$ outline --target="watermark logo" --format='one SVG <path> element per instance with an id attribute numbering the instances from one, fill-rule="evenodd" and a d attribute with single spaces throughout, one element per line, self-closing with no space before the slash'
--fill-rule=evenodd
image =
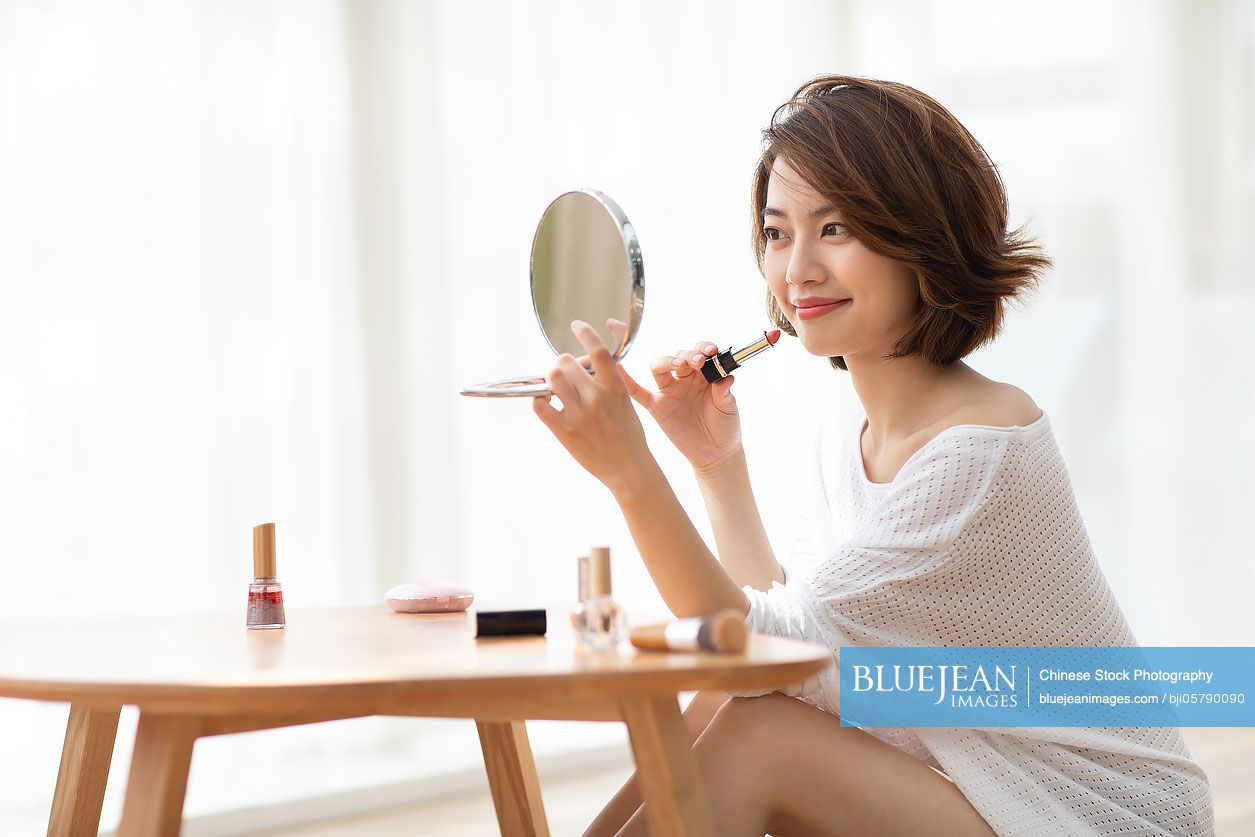
<path id="1" fill-rule="evenodd" d="M 962 647 L 848 647 L 840 650 L 840 713 L 843 726 L 1053 727 L 1125 726 L 1142 727 L 1189 726 L 1255 726 L 1255 648 L 966 646 Z"/>
<path id="2" fill-rule="evenodd" d="M 981 665 L 891 665 L 852 665 L 853 691 L 898 692 L 914 692 L 937 695 L 933 705 L 939 705 L 949 699 L 951 706 L 1002 708 L 1016 706 L 1016 668 L 992 665 L 992 675 Z"/>

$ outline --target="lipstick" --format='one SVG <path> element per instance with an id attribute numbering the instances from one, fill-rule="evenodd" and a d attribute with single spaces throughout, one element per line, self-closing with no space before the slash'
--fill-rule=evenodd
<path id="1" fill-rule="evenodd" d="M 476 612 L 476 637 L 485 637 L 531 635 L 542 636 L 547 633 L 547 610 L 541 609 L 532 609 L 488 611 L 482 610 Z"/>
<path id="2" fill-rule="evenodd" d="M 778 340 L 781 333 L 779 329 L 763 332 L 763 337 L 756 342 L 735 352 L 728 350 L 706 360 L 701 369 L 706 380 L 711 383 L 717 382 L 729 375 L 751 357 L 773 346 Z"/>

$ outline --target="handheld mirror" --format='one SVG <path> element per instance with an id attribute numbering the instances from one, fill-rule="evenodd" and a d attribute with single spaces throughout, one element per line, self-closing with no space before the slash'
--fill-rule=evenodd
<path id="1" fill-rule="evenodd" d="M 579 189 L 563 193 L 553 200 L 543 213 L 533 238 L 530 266 L 530 283 L 533 308 L 543 334 L 556 355 L 569 352 L 593 374 L 585 349 L 569 326 L 573 320 L 584 320 L 595 329 L 617 362 L 626 354 L 640 326 L 644 301 L 643 267 L 638 239 L 630 222 L 612 199 L 596 189 Z M 463 388 L 462 395 L 495 397 L 552 395 L 543 374 L 514 377 Z M 608 326 L 608 318 L 617 322 Z"/>

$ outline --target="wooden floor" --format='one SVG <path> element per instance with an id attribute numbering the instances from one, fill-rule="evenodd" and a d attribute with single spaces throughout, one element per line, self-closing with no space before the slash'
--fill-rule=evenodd
<path id="1" fill-rule="evenodd" d="M 498 832 L 486 781 L 477 791 L 418 806 L 391 809 L 365 816 L 286 829 L 257 832 L 258 837 L 393 837 L 406 834 L 428 834 L 443 837 L 480 837 Z M 1217 816 L 1217 837 L 1248 837 L 1255 834 L 1255 729 L 1198 729 L 1184 730 L 1191 752 L 1209 774 Z M 547 775 L 541 770 L 542 789 L 551 832 L 555 837 L 580 834 L 603 804 L 616 792 L 631 772 L 630 756 L 625 747 L 620 765 L 580 774 Z"/>
<path id="2" fill-rule="evenodd" d="M 260 837 L 400 837 L 404 835 L 430 835 L 434 837 L 483 837 L 499 833 L 486 776 L 479 790 L 420 805 L 382 810 L 374 814 L 313 825 L 306 824 L 291 828 L 255 832 Z M 633 771 L 630 752 L 625 744 L 618 764 L 579 773 L 547 774 L 543 765 L 538 764 L 545 809 L 552 837 L 581 834 L 605 802 L 615 794 Z"/>

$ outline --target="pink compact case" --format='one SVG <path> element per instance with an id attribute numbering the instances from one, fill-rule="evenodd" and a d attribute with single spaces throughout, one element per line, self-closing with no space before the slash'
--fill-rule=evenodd
<path id="1" fill-rule="evenodd" d="M 475 597 L 471 590 L 458 585 L 443 583 L 404 583 L 389 589 L 385 595 L 385 601 L 394 612 L 405 613 L 457 612 L 466 610 Z"/>

